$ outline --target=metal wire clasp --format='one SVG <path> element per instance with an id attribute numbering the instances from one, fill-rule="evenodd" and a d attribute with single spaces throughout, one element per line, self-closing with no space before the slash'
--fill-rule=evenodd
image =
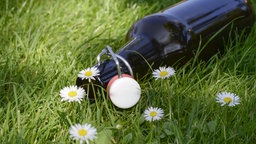
<path id="1" fill-rule="evenodd" d="M 122 75 L 120 64 L 118 59 L 119 59 L 125 64 L 129 71 L 131 76 L 134 77 L 132 69 L 129 63 L 121 56 L 117 54 L 115 54 L 110 46 L 106 46 L 106 48 L 105 48 L 101 51 L 102 52 L 98 54 L 97 59 L 98 65 L 100 65 L 101 57 L 104 55 L 106 55 L 113 59 L 116 65 L 118 73 L 119 79 L 120 77 L 121 79 Z"/>

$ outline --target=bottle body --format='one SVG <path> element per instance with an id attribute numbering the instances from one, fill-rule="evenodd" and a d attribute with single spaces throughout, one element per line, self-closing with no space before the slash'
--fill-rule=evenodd
<path id="1" fill-rule="evenodd" d="M 255 17 L 252 7 L 248 1 L 238 0 L 187 0 L 181 2 L 174 6 L 172 6 L 158 13 L 146 17 L 139 21 L 132 27 L 127 36 L 128 41 L 139 35 L 145 35 L 152 38 L 155 43 L 157 43 L 157 48 L 160 52 L 158 56 L 163 58 L 159 61 L 164 61 L 165 65 L 184 64 L 189 59 L 194 56 L 199 47 L 207 43 L 205 50 L 201 52 L 200 59 L 209 59 L 212 55 L 216 54 L 219 50 L 223 50 L 225 46 L 224 43 L 237 33 L 237 34 L 241 34 L 243 30 L 247 29 L 245 33 L 249 33 L 252 26 L 253 26 Z"/>
<path id="2" fill-rule="evenodd" d="M 158 13 L 147 16 L 136 22 L 131 28 L 127 34 L 127 41 L 130 41 L 124 47 L 117 52 L 117 54 L 123 57 L 130 65 L 136 76 L 141 77 L 145 75 L 149 71 L 150 67 L 157 68 L 162 65 L 172 66 L 177 65 L 183 65 L 196 55 L 198 48 L 205 45 L 199 56 L 200 59 L 208 59 L 219 51 L 224 49 L 224 42 L 227 42 L 231 35 L 235 35 L 236 32 L 240 33 L 245 29 L 245 33 L 249 33 L 250 29 L 254 22 L 254 13 L 251 5 L 249 1 L 239 0 L 185 0 Z M 116 63 L 111 59 L 102 62 L 96 66 L 99 70 L 100 74 L 96 79 L 95 83 L 105 88 L 112 77 L 117 76 Z M 88 80 L 82 80 L 78 78 L 77 81 L 77 85 L 87 87 Z M 124 63 L 120 62 L 121 71 L 123 73 L 130 74 Z"/>

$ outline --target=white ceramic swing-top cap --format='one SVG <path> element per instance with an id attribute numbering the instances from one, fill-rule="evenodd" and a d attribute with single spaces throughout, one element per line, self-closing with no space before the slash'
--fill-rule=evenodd
<path id="1" fill-rule="evenodd" d="M 133 106 L 139 101 L 141 93 L 141 89 L 140 86 L 137 81 L 130 77 L 122 77 L 114 80 L 113 84 L 112 82 L 109 88 L 109 96 L 113 104 L 118 107 L 124 109 L 129 108 Z"/>

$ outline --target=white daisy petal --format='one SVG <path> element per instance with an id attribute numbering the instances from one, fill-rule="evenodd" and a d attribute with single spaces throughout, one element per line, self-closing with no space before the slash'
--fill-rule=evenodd
<path id="1" fill-rule="evenodd" d="M 149 108 L 145 110 L 144 115 L 144 117 L 146 120 L 151 122 L 152 121 L 159 120 L 163 117 L 164 113 L 164 112 L 161 108 L 157 108 L 156 106 L 156 108 L 150 107 Z"/>
<path id="2" fill-rule="evenodd" d="M 158 78 L 164 79 L 169 77 L 175 75 L 175 70 L 171 67 L 166 67 L 168 68 L 164 67 L 159 67 L 159 69 L 154 70 L 152 74 L 155 79 L 156 77 L 156 81 Z"/>
<path id="3" fill-rule="evenodd" d="M 80 125 L 82 124 L 77 124 L 70 127 L 70 135 L 72 139 L 76 140 L 80 140 L 80 142 L 86 141 L 87 144 L 89 140 L 93 141 L 96 137 L 97 132 L 96 128 L 95 128 L 89 124 Z"/>
<path id="4" fill-rule="evenodd" d="M 71 86 L 67 87 L 64 87 L 64 88 L 60 90 L 61 101 L 66 101 L 71 102 L 75 101 L 79 103 L 81 102 L 85 95 L 86 94 L 84 89 L 76 86 Z"/>
<path id="5" fill-rule="evenodd" d="M 78 77 L 82 79 L 82 80 L 87 79 L 88 79 L 90 83 L 91 79 L 94 80 L 96 79 L 94 77 L 99 75 L 100 71 L 97 69 L 99 68 L 93 67 L 89 68 L 88 68 L 79 72 Z"/>
<path id="6" fill-rule="evenodd" d="M 226 92 L 222 92 L 217 94 L 216 102 L 221 103 L 221 106 L 223 106 L 227 104 L 227 105 L 233 107 L 231 106 L 235 106 L 239 104 L 240 104 L 240 100 L 239 96 L 235 95 L 234 93 Z"/>

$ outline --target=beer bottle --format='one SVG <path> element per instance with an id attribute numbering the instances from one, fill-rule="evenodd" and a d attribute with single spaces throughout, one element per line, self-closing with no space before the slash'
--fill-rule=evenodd
<path id="1" fill-rule="evenodd" d="M 157 68 L 162 65 L 173 66 L 178 66 L 184 64 L 197 55 L 199 59 L 206 60 L 218 52 L 223 50 L 225 47 L 225 43 L 231 38 L 242 33 L 248 34 L 254 23 L 255 14 L 252 6 L 249 0 L 184 0 L 159 12 L 146 16 L 135 23 L 130 29 L 127 34 L 127 44 L 116 53 L 114 53 L 108 45 L 98 56 L 99 63 L 95 65 L 100 72 L 95 81 L 90 82 L 94 84 L 89 84 L 89 80 L 77 78 L 77 85 L 82 86 L 85 90 L 89 90 L 89 97 L 93 99 L 94 97 L 91 90 L 93 85 L 95 90 L 100 87 L 106 88 L 110 80 L 117 75 L 121 77 L 125 74 L 133 75 L 136 78 L 142 77 L 148 73 L 150 67 Z M 110 55 L 112 58 L 106 60 L 100 61 L 100 57 L 105 54 Z"/>

